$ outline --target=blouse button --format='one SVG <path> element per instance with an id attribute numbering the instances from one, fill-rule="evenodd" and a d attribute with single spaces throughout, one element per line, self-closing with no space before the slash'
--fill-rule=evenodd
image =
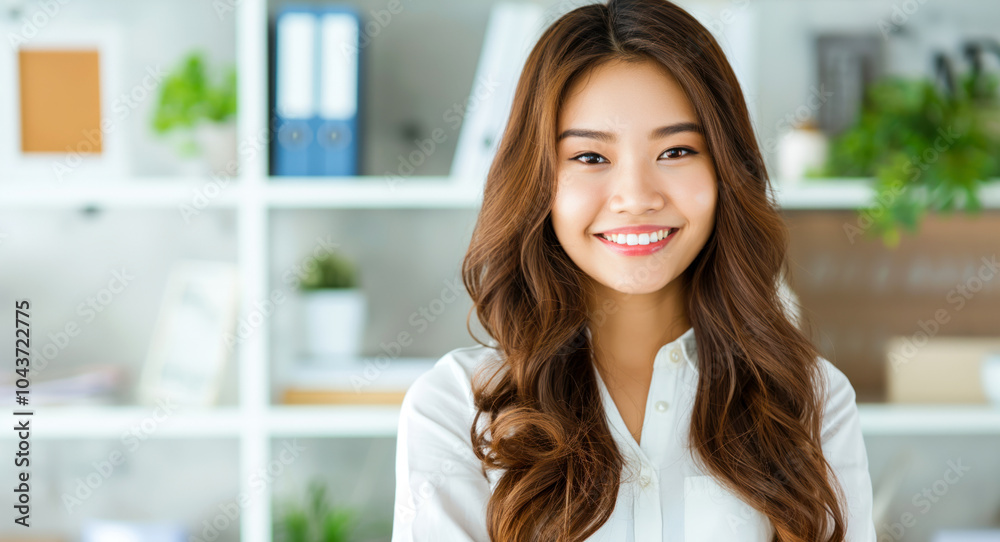
<path id="1" fill-rule="evenodd" d="M 651 480 L 650 476 L 644 474 L 644 475 L 641 476 L 640 481 L 641 485 L 643 488 L 647 488 L 651 484 Z"/>
<path id="2" fill-rule="evenodd" d="M 664 401 L 658 401 L 655 403 L 655 407 L 658 412 L 664 412 L 667 410 L 668 404 Z"/>
<path id="3" fill-rule="evenodd" d="M 681 359 L 681 356 L 679 351 L 676 347 L 671 350 L 670 357 L 671 361 L 675 363 L 679 363 Z"/>

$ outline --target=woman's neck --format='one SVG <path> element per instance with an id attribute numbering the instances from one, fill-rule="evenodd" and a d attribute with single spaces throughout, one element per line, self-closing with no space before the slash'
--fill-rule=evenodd
<path id="1" fill-rule="evenodd" d="M 592 345 L 599 362 L 605 371 L 645 374 L 651 372 L 656 353 L 663 345 L 675 340 L 690 327 L 687 317 L 679 279 L 675 280 L 661 290 L 645 294 L 627 294 L 597 283 L 595 290 L 596 295 L 589 301 L 590 326 Z"/>

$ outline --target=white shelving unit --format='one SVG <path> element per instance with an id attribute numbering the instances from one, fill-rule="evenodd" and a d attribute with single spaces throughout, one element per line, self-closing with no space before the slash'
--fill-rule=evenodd
<path id="1" fill-rule="evenodd" d="M 116 439 L 131 429 L 140 430 L 144 424 L 155 423 L 155 430 L 147 433 L 149 438 L 239 438 L 249 427 L 259 427 L 267 437 L 383 437 L 390 438 L 395 437 L 400 407 L 391 405 L 325 406 L 276 406 L 264 407 L 262 417 L 250 417 L 242 406 L 184 410 L 172 413 L 161 421 L 155 421 L 151 416 L 150 408 L 135 406 L 79 407 L 36 407 L 33 421 L 33 438 L 48 439 Z M 10 439 L 17 435 L 8 432 L 0 435 L 0 440 Z"/>
<path id="2" fill-rule="evenodd" d="M 394 186 L 378 176 L 321 180 L 297 178 L 268 179 L 266 152 L 243 158 L 239 179 L 158 178 L 80 179 L 68 186 L 6 178 L 0 186 L 0 209 L 72 209 L 91 205 L 131 209 L 144 208 L 172 209 L 187 203 L 213 183 L 221 188 L 209 201 L 209 207 L 235 210 L 237 221 L 238 262 L 242 280 L 241 300 L 244 307 L 268 296 L 269 212 L 276 209 L 318 208 L 339 209 L 425 209 L 446 208 L 475 209 L 481 204 L 482 192 L 472 183 L 447 177 L 411 177 Z M 239 405 L 232 407 L 174 413 L 155 433 L 152 438 L 184 438 L 225 437 L 239 439 L 241 490 L 250 491 L 250 480 L 269 463 L 272 437 L 324 437 L 328 438 L 395 437 L 399 407 L 298 407 L 270 405 L 268 333 L 254 333 L 239 348 Z M 239 92 L 238 140 L 255 141 L 267 128 L 267 6 L 265 0 L 244 0 L 235 3 Z M 1000 435 L 1000 409 L 986 407 L 904 406 L 861 404 L 860 408 L 864 433 L 872 435 L 967 433 Z M 41 408 L 36 409 L 34 439 L 87 439 L 116 438 L 149 415 L 149 409 L 138 407 Z M 790 184 L 776 180 L 778 202 L 786 209 L 853 209 L 871 201 L 872 191 L 862 179 L 838 179 Z M 266 491 L 264 498 L 250 500 L 240 514 L 241 539 L 246 542 L 269 542 L 271 538 L 271 500 Z M 1000 209 L 1000 183 L 994 183 L 984 192 L 984 206 Z M 10 432 L 1 432 L 0 439 L 10 438 Z"/>
<path id="3" fill-rule="evenodd" d="M 174 208 L 182 204 L 191 205 L 195 195 L 208 195 L 208 208 L 242 208 L 254 200 L 265 209 L 324 208 L 335 209 L 370 208 L 440 208 L 477 209 L 482 203 L 482 190 L 463 179 L 435 176 L 414 176 L 393 187 L 380 176 L 332 177 L 321 180 L 289 177 L 253 180 L 248 174 L 238 178 L 215 180 L 211 179 L 147 177 L 136 179 L 82 179 L 71 186 L 57 186 L 44 182 L 0 184 L 0 208 L 77 208 L 89 205 L 126 208 Z M 867 179 L 852 178 L 807 180 L 791 184 L 779 179 L 773 181 L 777 201 L 784 210 L 856 210 L 871 202 L 874 195 Z M 984 209 L 1000 209 L 1000 179 L 989 182 L 980 192 Z"/>
<path id="4" fill-rule="evenodd" d="M 399 413 L 398 406 L 359 406 L 266 406 L 262 418 L 251 418 L 239 407 L 223 407 L 202 411 L 196 410 L 177 413 L 157 426 L 152 438 L 240 437 L 248 426 L 260 426 L 268 437 L 347 438 L 395 437 Z M 975 434 L 1000 435 L 1000 408 L 988 405 L 913 405 L 870 403 L 859 403 L 862 431 L 869 436 L 900 435 L 916 435 Z M 44 439 L 115 438 L 149 418 L 149 410 L 141 407 L 42 407 L 36 412 L 34 437 Z M 5 432 L 0 439 L 10 438 Z"/>
<path id="5" fill-rule="evenodd" d="M 870 185 L 870 180 L 852 178 L 830 179 L 808 179 L 790 183 L 781 179 L 773 180 L 778 201 L 783 208 L 797 210 L 822 209 L 858 209 L 874 201 L 875 194 Z M 1000 179 L 993 179 L 981 189 L 980 197 L 983 207 L 989 209 L 1000 209 Z"/>
<path id="6" fill-rule="evenodd" d="M 869 403 L 858 404 L 863 434 L 870 436 L 897 435 L 1000 435 L 1000 407 L 988 405 L 912 405 Z"/>

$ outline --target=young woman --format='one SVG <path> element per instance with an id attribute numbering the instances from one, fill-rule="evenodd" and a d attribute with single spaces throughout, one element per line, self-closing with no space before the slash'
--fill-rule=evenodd
<path id="1" fill-rule="evenodd" d="M 786 229 L 768 194 L 768 179 L 737 79 L 712 35 L 685 11 L 663 0 L 613 1 L 573 9 L 547 29 L 530 54 L 517 86 L 510 119 L 486 181 L 482 208 L 463 267 L 463 278 L 479 319 L 496 344 L 453 349 L 413 385 L 404 399 L 399 423 L 393 541 L 712 541 L 875 542 L 871 484 L 853 388 L 843 373 L 822 357 L 786 312 L 778 287 L 786 270 Z"/>

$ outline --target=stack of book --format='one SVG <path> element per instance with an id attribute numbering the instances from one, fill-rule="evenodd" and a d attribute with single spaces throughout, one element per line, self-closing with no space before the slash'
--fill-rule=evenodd
<path id="1" fill-rule="evenodd" d="M 127 369 L 122 366 L 106 364 L 95 364 L 74 368 L 48 367 L 33 374 L 29 373 L 28 408 L 36 406 L 72 405 L 108 405 L 120 402 L 123 391 L 129 377 Z M 0 393 L 5 397 L 13 397 L 23 387 L 18 387 L 15 377 L 19 378 L 14 372 L 0 373 Z"/>

